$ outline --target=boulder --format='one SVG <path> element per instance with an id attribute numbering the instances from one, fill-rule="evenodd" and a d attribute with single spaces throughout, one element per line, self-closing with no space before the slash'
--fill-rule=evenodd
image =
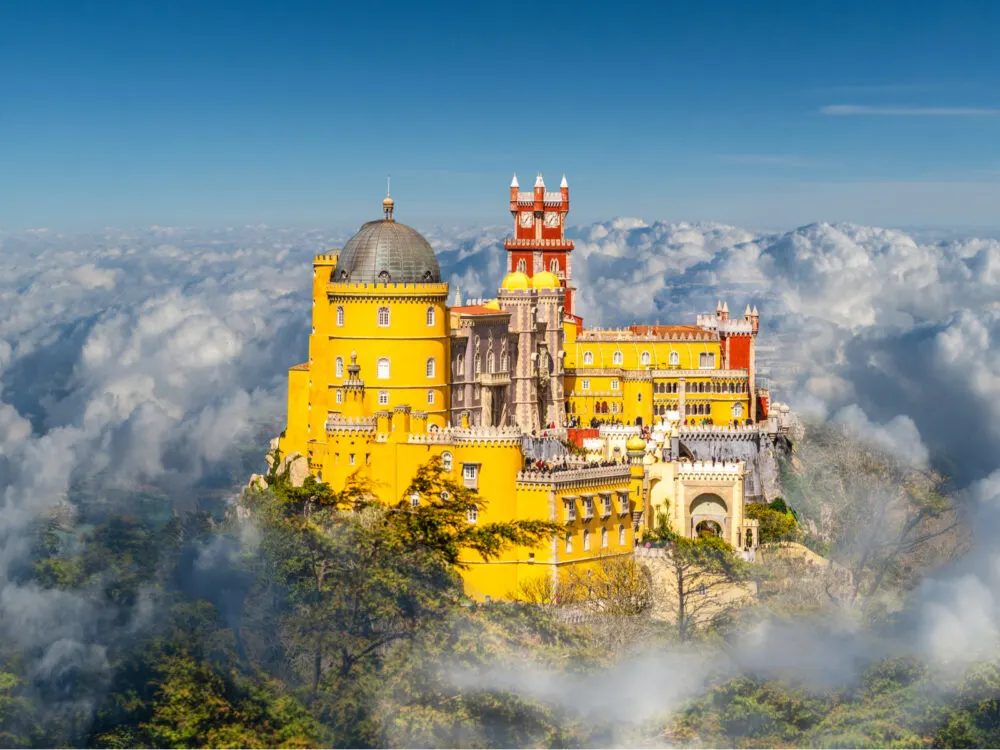
<path id="1" fill-rule="evenodd" d="M 298 452 L 294 452 L 283 457 L 278 467 L 277 473 L 280 474 L 287 470 L 289 481 L 293 487 L 301 487 L 309 473 L 308 461 L 305 456 Z"/>
<path id="2" fill-rule="evenodd" d="M 257 489 L 262 490 L 267 489 L 268 485 L 265 477 L 257 474 L 251 474 L 248 486 L 249 489 Z"/>

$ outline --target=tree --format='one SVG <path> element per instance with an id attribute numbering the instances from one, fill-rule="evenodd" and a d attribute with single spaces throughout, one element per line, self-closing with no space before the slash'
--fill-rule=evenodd
<path id="1" fill-rule="evenodd" d="M 872 601 L 891 587 L 911 588 L 919 581 L 924 571 L 951 558 L 960 551 L 962 542 L 954 505 L 944 492 L 944 478 L 925 467 L 910 464 L 836 425 L 814 425 L 809 427 L 794 456 L 796 467 L 786 485 L 796 506 L 818 519 L 822 534 L 833 542 L 832 556 L 850 570 L 851 584 L 846 603 L 867 610 Z"/>
<path id="2" fill-rule="evenodd" d="M 797 528 L 797 522 L 795 517 L 787 511 L 784 503 L 780 498 L 769 505 L 762 503 L 750 503 L 745 508 L 744 513 L 747 518 L 758 520 L 759 524 L 760 544 L 767 544 L 794 539 Z"/>

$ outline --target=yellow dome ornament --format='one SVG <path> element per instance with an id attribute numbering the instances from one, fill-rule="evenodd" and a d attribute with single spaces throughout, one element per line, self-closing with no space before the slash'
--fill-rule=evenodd
<path id="1" fill-rule="evenodd" d="M 625 446 L 627 451 L 631 453 L 641 453 L 645 452 L 646 446 L 646 441 L 639 435 L 634 435 L 628 439 Z"/>
<path id="2" fill-rule="evenodd" d="M 530 283 L 527 275 L 519 271 L 514 271 L 505 276 L 501 284 L 501 289 L 512 291 L 529 289 Z"/>
<path id="3" fill-rule="evenodd" d="M 532 276 L 531 283 L 534 289 L 558 289 L 561 285 L 557 276 L 549 271 L 542 271 Z"/>

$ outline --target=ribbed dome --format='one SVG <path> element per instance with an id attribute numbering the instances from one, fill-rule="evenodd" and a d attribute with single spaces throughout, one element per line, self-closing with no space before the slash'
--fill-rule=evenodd
<path id="1" fill-rule="evenodd" d="M 433 249 L 426 239 L 415 230 L 389 219 L 367 222 L 344 246 L 340 253 L 333 281 L 349 283 L 439 283 L 441 279 L 440 268 Z"/>
<path id="2" fill-rule="evenodd" d="M 526 274 L 518 271 L 514 271 L 505 276 L 501 284 L 501 288 L 505 290 L 525 290 L 529 288 L 529 279 Z"/>
<path id="3" fill-rule="evenodd" d="M 557 276 L 549 271 L 542 271 L 532 276 L 532 286 L 536 289 L 558 289 L 561 285 Z"/>

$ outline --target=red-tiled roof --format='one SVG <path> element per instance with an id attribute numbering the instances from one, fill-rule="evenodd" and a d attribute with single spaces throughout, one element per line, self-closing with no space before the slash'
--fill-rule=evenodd
<path id="1" fill-rule="evenodd" d="M 465 306 L 451 307 L 450 311 L 465 315 L 475 316 L 476 315 L 490 315 L 505 314 L 506 311 L 486 307 L 480 305 L 474 305 L 470 306 Z"/>
<path id="2" fill-rule="evenodd" d="M 650 335 L 660 337 L 672 337 L 689 334 L 702 334 L 706 333 L 705 329 L 698 326 L 684 325 L 631 325 L 628 330 L 638 335 Z"/>

